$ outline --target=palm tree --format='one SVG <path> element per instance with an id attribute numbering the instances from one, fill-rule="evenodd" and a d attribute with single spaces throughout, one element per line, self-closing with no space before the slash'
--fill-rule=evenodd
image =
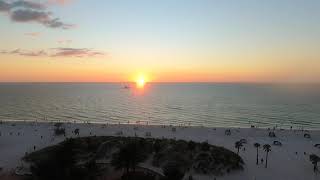
<path id="1" fill-rule="evenodd" d="M 236 141 L 238 142 L 235 142 L 235 147 L 237 150 L 237 154 L 239 154 L 239 151 L 243 145 L 240 141 Z"/>
<path id="2" fill-rule="evenodd" d="M 314 166 L 314 172 L 316 172 L 318 170 L 317 165 L 317 164 L 320 160 L 320 157 L 314 154 L 311 154 L 309 158 L 310 158 L 310 160 Z"/>
<path id="3" fill-rule="evenodd" d="M 258 149 L 259 149 L 261 145 L 258 143 L 254 143 L 254 146 L 257 150 L 256 159 L 256 163 L 258 166 L 258 157 L 259 159 L 258 154 Z"/>
<path id="4" fill-rule="evenodd" d="M 268 158 L 268 154 L 271 150 L 271 146 L 269 144 L 265 144 L 264 146 L 263 144 L 263 148 L 266 153 L 266 159 L 265 168 L 267 168 Z"/>

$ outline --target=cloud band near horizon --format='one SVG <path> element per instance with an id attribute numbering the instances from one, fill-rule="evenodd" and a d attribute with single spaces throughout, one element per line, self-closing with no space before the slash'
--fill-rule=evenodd
<path id="1" fill-rule="evenodd" d="M 104 52 L 86 48 L 66 48 L 60 47 L 58 48 L 53 48 L 46 50 L 36 50 L 38 51 L 24 50 L 18 49 L 7 51 L 9 50 L 4 50 L 0 52 L 0 54 L 15 55 L 23 56 L 40 57 L 79 57 L 77 58 L 91 57 L 104 56 L 107 54 Z"/>

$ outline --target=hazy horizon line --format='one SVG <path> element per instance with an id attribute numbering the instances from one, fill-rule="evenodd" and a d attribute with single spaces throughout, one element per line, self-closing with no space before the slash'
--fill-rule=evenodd
<path id="1" fill-rule="evenodd" d="M 320 85 L 320 82 L 270 82 L 266 81 L 262 82 L 253 82 L 247 81 L 249 82 L 243 81 L 244 82 L 230 81 L 221 82 L 217 81 L 150 81 L 152 82 L 147 82 L 147 84 L 289 84 L 296 85 L 294 84 L 313 85 Z M 84 81 L 0 81 L 0 84 L 66 84 L 70 83 L 77 84 L 118 84 L 124 83 L 123 84 L 129 83 L 131 84 L 137 82 L 133 81 Z"/>

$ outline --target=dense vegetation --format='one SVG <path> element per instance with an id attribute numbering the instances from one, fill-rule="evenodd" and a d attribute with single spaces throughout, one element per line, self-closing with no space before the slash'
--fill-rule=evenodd
<path id="1" fill-rule="evenodd" d="M 24 160 L 31 163 L 32 178 L 35 179 L 47 180 L 66 179 L 70 180 L 74 179 L 81 180 L 92 180 L 102 176 L 106 172 L 112 173 L 119 170 L 123 170 L 122 179 L 148 179 L 156 179 L 179 180 L 188 172 L 203 174 L 207 174 L 222 175 L 231 171 L 243 169 L 243 162 L 240 156 L 224 148 L 211 145 L 205 142 L 201 143 L 196 143 L 192 141 L 187 142 L 182 140 L 142 138 L 134 137 L 112 137 L 88 137 L 69 139 L 57 145 L 45 148 L 25 156 Z M 149 165 L 161 169 L 165 177 L 162 176 L 161 173 L 150 170 L 145 174 L 138 165 L 142 162 L 149 162 Z"/>

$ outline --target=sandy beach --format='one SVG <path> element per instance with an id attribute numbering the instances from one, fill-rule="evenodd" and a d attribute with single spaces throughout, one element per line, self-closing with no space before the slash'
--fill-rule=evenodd
<path id="1" fill-rule="evenodd" d="M 247 142 L 240 151 L 239 155 L 242 157 L 245 163 L 245 170 L 219 177 L 216 179 L 228 180 L 241 179 L 266 180 L 271 178 L 275 180 L 281 180 L 285 179 L 296 180 L 311 180 L 320 179 L 320 174 L 313 173 L 313 166 L 309 159 L 309 155 L 313 153 L 319 155 L 320 149 L 313 146 L 320 143 L 320 131 L 283 130 L 278 129 L 274 130 L 276 137 L 269 137 L 268 134 L 273 130 L 253 128 L 231 128 L 231 135 L 225 135 L 226 128 L 188 127 L 176 127 L 176 131 L 172 131 L 173 127 L 169 126 L 138 125 L 130 124 L 80 124 L 66 123 L 63 125 L 66 130 L 66 136 L 54 136 L 54 123 L 18 122 L 3 122 L 0 126 L 0 161 L 1 173 L 12 172 L 18 166 L 22 164 L 21 158 L 26 154 L 45 147 L 56 144 L 62 141 L 67 137 L 76 137 L 72 132 L 78 127 L 80 131 L 79 136 L 134 136 L 145 137 L 147 134 L 155 138 L 171 138 L 187 140 L 192 140 L 198 142 L 208 141 L 212 145 L 222 146 L 235 152 L 238 150 L 234 147 L 235 142 L 245 138 Z M 265 168 L 263 164 L 256 165 L 256 148 L 252 145 L 257 142 L 262 145 L 267 144 L 271 144 L 271 149 L 268 160 L 268 168 Z M 196 175 L 195 179 L 213 179 L 210 176 Z M 259 158 L 265 158 L 265 153 L 262 148 L 259 151 Z M 273 145 L 274 140 L 282 143 L 282 146 Z M 310 134 L 312 138 L 305 138 L 303 134 Z"/>

